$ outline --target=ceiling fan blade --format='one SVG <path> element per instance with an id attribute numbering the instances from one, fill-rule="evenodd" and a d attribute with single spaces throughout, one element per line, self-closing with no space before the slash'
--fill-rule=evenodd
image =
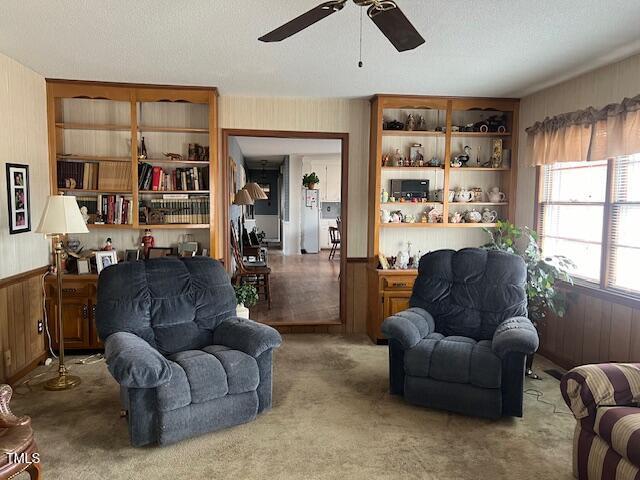
<path id="1" fill-rule="evenodd" d="M 297 33 L 343 8 L 347 0 L 331 0 L 323 3 L 259 38 L 258 40 L 265 42 L 279 42 Z"/>
<path id="2" fill-rule="evenodd" d="M 426 42 L 424 39 L 403 13 L 394 1 L 388 0 L 383 0 L 379 4 L 370 6 L 367 12 L 370 18 L 394 46 L 400 52 L 413 49 Z"/>

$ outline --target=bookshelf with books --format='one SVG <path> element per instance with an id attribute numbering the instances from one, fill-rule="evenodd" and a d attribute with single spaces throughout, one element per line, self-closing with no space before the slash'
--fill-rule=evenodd
<path id="1" fill-rule="evenodd" d="M 90 248 L 98 247 L 108 235 L 119 250 L 139 247 L 139 240 L 146 228 L 152 228 L 158 245 L 174 246 L 186 235 L 195 236 L 202 250 L 215 257 L 219 257 L 214 209 L 210 208 L 214 189 L 217 160 L 217 90 L 209 87 L 169 87 L 148 85 L 56 80 L 47 80 L 50 173 L 52 192 L 75 195 L 79 205 L 86 208 L 90 233 L 80 240 Z"/>

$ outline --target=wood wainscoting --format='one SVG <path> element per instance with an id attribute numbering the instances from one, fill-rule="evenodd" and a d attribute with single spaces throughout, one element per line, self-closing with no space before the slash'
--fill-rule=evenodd
<path id="1" fill-rule="evenodd" d="M 566 369 L 582 364 L 608 362 L 640 362 L 640 302 L 577 285 L 572 287 L 567 287 L 567 312 L 563 318 L 552 316 L 539 326 L 540 342 L 540 353 Z"/>
<path id="2" fill-rule="evenodd" d="M 44 321 L 43 304 L 42 276 L 46 271 L 48 267 L 42 267 L 0 280 L 0 382 L 12 383 L 19 379 L 30 371 L 46 358 L 46 350 L 43 332 L 38 333 L 38 321 Z"/>

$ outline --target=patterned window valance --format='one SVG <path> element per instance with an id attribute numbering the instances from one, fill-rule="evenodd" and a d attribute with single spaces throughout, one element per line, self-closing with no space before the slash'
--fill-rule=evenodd
<path id="1" fill-rule="evenodd" d="M 526 129 L 529 145 L 532 150 L 532 165 L 541 165 L 564 162 L 599 160 L 620 156 L 640 153 L 640 95 L 630 98 L 625 98 L 621 103 L 608 105 L 600 109 L 591 107 L 584 110 L 548 117 Z"/>

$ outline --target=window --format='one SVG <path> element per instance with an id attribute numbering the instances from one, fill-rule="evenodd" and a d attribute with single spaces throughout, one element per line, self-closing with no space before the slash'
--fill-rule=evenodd
<path id="1" fill-rule="evenodd" d="M 565 255 L 576 263 L 576 268 L 572 273 L 575 278 L 598 285 L 602 288 L 640 295 L 640 154 L 632 156 L 600 161 L 566 163 L 559 163 L 542 167 L 542 181 L 540 187 L 538 218 L 538 226 L 545 255 Z"/>

